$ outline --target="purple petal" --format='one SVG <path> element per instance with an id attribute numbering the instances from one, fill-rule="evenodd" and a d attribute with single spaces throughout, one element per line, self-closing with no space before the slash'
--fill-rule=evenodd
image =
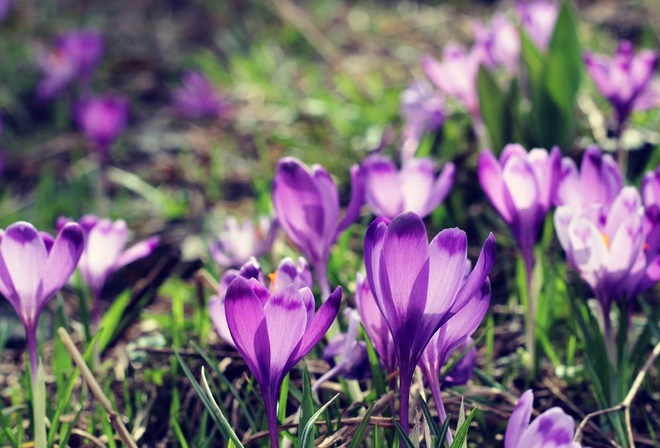
<path id="1" fill-rule="evenodd" d="M 531 390 L 526 390 L 521 396 L 510 417 L 506 430 L 504 440 L 504 448 L 518 448 L 520 445 L 521 438 L 528 427 L 533 405 L 533 394 Z"/>
<path id="2" fill-rule="evenodd" d="M 337 236 L 358 219 L 363 204 L 365 200 L 365 183 L 363 169 L 358 165 L 353 165 L 350 170 L 351 180 L 351 198 L 346 210 L 345 214 L 341 221 L 338 225 L 336 234 Z"/>
<path id="3" fill-rule="evenodd" d="M 76 268 L 84 248 L 84 235 L 80 226 L 75 223 L 69 223 L 64 226 L 58 235 L 49 254 L 44 273 L 43 280 L 43 299 L 42 305 L 64 286 Z"/>
<path id="4" fill-rule="evenodd" d="M 341 302 L 342 294 L 342 288 L 338 286 L 335 290 L 321 306 L 314 316 L 310 324 L 307 328 L 300 344 L 295 354 L 291 356 L 287 365 L 293 366 L 311 350 L 325 334 L 330 326 L 337 316 Z"/>
<path id="5" fill-rule="evenodd" d="M 466 338 L 474 333 L 481 323 L 489 307 L 491 291 L 490 282 L 487 278 L 479 291 L 468 301 L 466 305 L 447 321 L 444 325 L 445 352 L 450 353 L 463 343 Z"/>
<path id="6" fill-rule="evenodd" d="M 365 198 L 370 207 L 376 215 L 385 216 L 391 219 L 403 211 L 403 200 L 401 184 L 401 180 L 398 172 L 392 160 L 379 154 L 375 154 L 368 157 L 363 163 L 363 168 L 365 175 Z"/>
<path id="7" fill-rule="evenodd" d="M 100 291 L 108 277 L 115 270 L 114 267 L 122 252 L 126 243 L 127 229 L 125 221 L 119 220 L 114 223 L 108 219 L 102 219 L 92 229 L 87 237 L 86 246 L 81 262 L 81 269 L 87 283 L 95 290 Z"/>
<path id="8" fill-rule="evenodd" d="M 494 235 L 490 233 L 483 245 L 478 259 L 472 271 L 467 277 L 457 295 L 454 304 L 450 310 L 449 315 L 453 315 L 467 304 L 467 302 L 481 290 L 494 264 L 495 256 L 496 241 Z"/>
<path id="9" fill-rule="evenodd" d="M 160 236 L 154 236 L 136 244 L 121 254 L 116 261 L 113 267 L 114 271 L 137 260 L 148 256 L 157 248 L 160 242 Z"/>
<path id="10" fill-rule="evenodd" d="M 492 205 L 507 223 L 513 222 L 513 213 L 508 207 L 505 198 L 505 187 L 502 170 L 500 164 L 494 156 L 489 150 L 485 150 L 480 153 L 477 166 L 479 181 L 482 187 Z"/>
<path id="11" fill-rule="evenodd" d="M 383 310 L 381 299 L 382 295 L 380 284 L 380 260 L 384 240 L 387 229 L 390 223 L 389 219 L 383 217 L 379 217 L 371 223 L 366 232 L 364 246 L 364 260 L 366 273 L 373 296 L 382 312 Z"/>
<path id="12" fill-rule="evenodd" d="M 224 298 L 220 298 L 219 296 L 211 296 L 208 307 L 210 316 L 215 329 L 218 334 L 226 343 L 235 348 L 235 344 L 231 335 L 228 324 L 226 315 Z"/>
<path id="13" fill-rule="evenodd" d="M 442 230 L 431 242 L 428 249 L 430 264 L 429 268 L 431 275 L 429 276 L 428 293 L 424 314 L 437 316 L 438 326 L 443 319 L 445 315 L 454 305 L 459 289 L 463 283 L 467 253 L 467 236 L 462 230 L 455 228 Z"/>
<path id="14" fill-rule="evenodd" d="M 580 208 L 582 203 L 580 195 L 575 193 L 581 190 L 579 173 L 574 161 L 567 157 L 561 159 L 561 165 L 559 173 L 557 187 L 554 199 L 554 204 L 557 206 L 561 206 L 568 205 L 576 209 Z"/>
<path id="15" fill-rule="evenodd" d="M 445 166 L 436 180 L 431 193 L 420 216 L 426 216 L 433 212 L 444 200 L 450 192 L 454 182 L 455 174 L 455 165 L 449 161 Z"/>
<path id="16" fill-rule="evenodd" d="M 535 419 L 524 432 L 520 438 L 517 446 L 522 447 L 536 447 L 547 446 L 564 447 L 571 446 L 575 430 L 575 424 L 573 418 L 569 416 L 560 408 L 554 407 L 544 412 Z"/>

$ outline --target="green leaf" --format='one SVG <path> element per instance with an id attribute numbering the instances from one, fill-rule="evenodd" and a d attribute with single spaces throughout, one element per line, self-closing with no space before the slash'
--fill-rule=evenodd
<path id="1" fill-rule="evenodd" d="M 469 426 L 471 422 L 474 417 L 477 407 L 474 407 L 463 423 L 459 425 L 454 440 L 450 448 L 462 448 L 467 446 L 466 443 Z M 459 424 L 460 422 L 460 415 L 459 417 Z"/>
<path id="2" fill-rule="evenodd" d="M 288 399 L 289 383 L 290 378 L 290 374 L 288 372 L 281 384 L 279 399 L 278 404 L 278 419 L 281 423 L 285 421 L 286 415 L 286 407 Z"/>
<path id="3" fill-rule="evenodd" d="M 362 325 L 361 326 L 361 332 L 366 343 L 368 357 L 372 375 L 372 384 L 376 392 L 377 396 L 385 395 L 386 391 L 385 386 L 385 382 L 381 365 L 372 343 Z"/>
<path id="4" fill-rule="evenodd" d="M 120 322 L 130 302 L 131 296 L 131 290 L 125 290 L 113 302 L 111 306 L 101 319 L 99 326 L 99 328 L 105 328 L 103 336 L 99 341 L 99 351 L 103 352 L 107 346 L 111 343 L 116 336 L 120 326 Z"/>
<path id="5" fill-rule="evenodd" d="M 305 427 L 314 414 L 314 408 L 311 389 L 311 382 L 308 369 L 303 361 L 303 393 L 301 403 L 301 411 L 299 423 L 299 427 Z M 299 433 L 299 444 L 300 448 L 306 448 L 302 443 L 302 433 Z"/>
<path id="6" fill-rule="evenodd" d="M 337 394 L 318 410 L 314 413 L 304 427 L 302 433 L 300 441 L 300 447 L 306 447 L 311 446 L 314 440 L 313 436 L 314 432 L 314 426 L 316 421 L 320 416 L 329 406 L 332 402 L 338 398 L 340 394 Z"/>
<path id="7" fill-rule="evenodd" d="M 510 143 L 510 133 L 507 128 L 511 120 L 507 118 L 508 112 L 507 101 L 505 95 L 500 88 L 490 72 L 481 64 L 478 71 L 477 88 L 482 118 L 489 134 L 490 140 L 490 147 L 495 153 L 499 153 L 506 143 Z"/>
<path id="8" fill-rule="evenodd" d="M 399 423 L 396 419 L 392 418 L 392 420 L 395 426 L 396 431 L 403 443 L 406 448 L 416 448 L 415 446 Z"/>
<path id="9" fill-rule="evenodd" d="M 429 427 L 430 432 L 433 437 L 436 438 L 440 435 L 440 429 L 431 414 L 427 404 L 425 400 L 420 396 L 419 400 L 421 404 L 425 419 L 426 422 Z"/>
<path id="10" fill-rule="evenodd" d="M 363 419 L 359 426 L 354 434 L 350 444 L 348 448 L 359 448 L 363 438 L 365 432 L 369 424 L 370 417 L 373 411 L 375 403 L 370 406 L 365 414 Z"/>
<path id="11" fill-rule="evenodd" d="M 36 447 L 46 447 L 46 440 L 47 442 L 45 421 L 46 415 L 46 392 L 44 368 L 41 359 L 39 359 L 37 377 L 36 382 L 33 386 L 32 403 L 33 409 L 34 431 L 34 442 Z"/>

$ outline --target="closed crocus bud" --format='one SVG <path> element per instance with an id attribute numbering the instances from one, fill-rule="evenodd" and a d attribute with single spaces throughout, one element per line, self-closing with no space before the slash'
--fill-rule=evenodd
<path id="1" fill-rule="evenodd" d="M 79 102 L 75 108 L 75 116 L 79 127 L 87 138 L 96 146 L 102 161 L 106 160 L 111 146 L 123 131 L 127 124 L 129 111 L 130 107 L 129 102 L 126 98 L 110 95 L 88 98 Z"/>
<path id="2" fill-rule="evenodd" d="M 519 34 L 517 28 L 502 14 L 497 14 L 488 26 L 478 21 L 473 22 L 473 34 L 475 37 L 476 45 L 481 45 L 485 50 L 486 57 L 484 62 L 491 68 L 498 66 L 503 66 L 509 74 L 514 73 L 518 64 L 521 46 Z"/>
<path id="3" fill-rule="evenodd" d="M 559 12 L 559 6 L 555 1 L 549 0 L 539 0 L 535 1 L 519 1 L 516 5 L 516 10 L 524 30 L 538 48 L 543 51 L 547 51 L 555 28 L 556 22 Z"/>
<path id="4" fill-rule="evenodd" d="M 36 379 L 38 365 L 37 342 L 37 326 L 41 311 L 45 305 L 66 283 L 75 269 L 81 256 L 84 245 L 84 236 L 79 224 L 69 223 L 63 226 L 54 240 L 49 234 L 39 232 L 28 222 L 18 222 L 9 226 L 5 231 L 0 233 L 0 292 L 13 306 L 20 318 L 25 329 L 33 381 Z"/>
<path id="5" fill-rule="evenodd" d="M 484 49 L 478 45 L 473 46 L 469 53 L 462 45 L 455 43 L 449 43 L 444 47 L 442 63 L 428 55 L 424 56 L 421 61 L 422 68 L 432 83 L 442 92 L 460 101 L 473 117 L 480 117 L 480 112 L 477 89 L 477 79 L 479 67 L 486 57 Z"/>
<path id="6" fill-rule="evenodd" d="M 554 200 L 556 206 L 569 206 L 576 212 L 597 208 L 610 206 L 623 187 L 623 179 L 616 162 L 611 155 L 602 153 L 598 146 L 594 145 L 587 148 L 582 158 L 581 166 L 579 172 L 573 160 L 567 157 L 562 158 L 559 179 Z"/>
<path id="7" fill-rule="evenodd" d="M 231 216 L 226 219 L 224 229 L 219 235 L 216 241 L 210 245 L 210 252 L 213 259 L 217 264 L 227 267 L 239 267 L 246 263 L 251 257 L 257 258 L 271 251 L 278 227 L 277 219 L 263 216 L 259 218 L 258 227 L 250 219 L 239 223 L 235 217 Z"/>
<path id="8" fill-rule="evenodd" d="M 556 147 L 549 153 L 544 149 L 533 149 L 528 153 L 521 145 L 509 144 L 504 149 L 498 161 L 489 150 L 481 151 L 478 162 L 478 173 L 479 181 L 490 202 L 511 229 L 523 256 L 529 282 L 534 264 L 534 247 L 547 213 L 551 207 L 559 176 L 561 157 L 560 150 Z"/>
<path id="9" fill-rule="evenodd" d="M 569 416 L 559 407 L 550 408 L 541 414 L 530 423 L 530 419 L 533 407 L 533 394 L 532 390 L 527 390 L 520 398 L 509 419 L 504 439 L 504 448 L 541 448 L 545 447 L 562 448 L 581 448 L 581 444 L 573 441 L 575 430 L 575 423 L 573 418 Z"/>
<path id="10" fill-rule="evenodd" d="M 454 164 L 450 162 L 446 164 L 441 173 L 436 177 L 433 162 L 430 158 L 415 158 L 404 161 L 403 165 L 399 171 L 392 160 L 379 154 L 375 154 L 368 157 L 363 163 L 363 168 L 365 183 L 365 199 L 375 214 L 380 216 L 384 216 L 391 219 L 405 211 L 411 211 L 423 218 L 432 213 L 434 209 L 438 207 L 449 193 L 453 184 L 455 173 Z"/>
<path id="11" fill-rule="evenodd" d="M 467 255 L 467 238 L 465 232 L 457 228 L 443 230 L 429 244 L 424 222 L 412 212 L 405 212 L 391 221 L 383 217 L 376 219 L 369 227 L 365 236 L 364 257 L 367 276 L 374 297 L 392 335 L 399 365 L 400 377 L 400 419 L 402 427 L 407 431 L 410 387 L 414 370 L 425 348 L 436 331 L 468 304 L 483 287 L 494 261 L 495 239 L 491 234 L 484 243 L 479 259 L 471 273 L 465 279 L 465 270 Z"/>
<path id="12" fill-rule="evenodd" d="M 614 108 L 615 116 L 620 131 L 632 110 L 637 109 L 647 109 L 658 105 L 657 101 L 650 101 L 646 96 L 656 97 L 657 93 L 651 83 L 654 71 L 658 64 L 659 56 L 657 52 L 650 50 L 643 50 L 635 54 L 632 44 L 626 40 L 619 43 L 617 51 L 612 58 L 587 52 L 584 53 L 584 61 L 591 78 L 601 94 L 607 98 Z"/>
<path id="13" fill-rule="evenodd" d="M 224 115 L 230 110 L 230 103 L 220 95 L 206 77 L 200 73 L 195 71 L 191 71 L 184 74 L 182 78 L 182 85 L 173 92 L 173 105 L 175 114 L 180 117 L 189 119 L 204 118 L 216 118 Z"/>
<path id="14" fill-rule="evenodd" d="M 339 219 L 340 207 L 337 187 L 327 171 L 321 165 L 313 165 L 310 169 L 298 159 L 291 157 L 285 157 L 279 161 L 274 179 L 272 197 L 278 219 L 287 236 L 311 263 L 315 270 L 319 282 L 323 298 L 330 294 L 330 287 L 327 277 L 327 265 L 331 247 L 341 233 L 345 230 L 358 218 L 364 199 L 363 175 L 360 166 L 354 165 L 351 169 L 352 195 L 344 217 Z"/>
<path id="15" fill-rule="evenodd" d="M 271 292 L 255 279 L 246 280 L 239 275 L 230 285 L 226 292 L 225 309 L 229 329 L 234 343 L 260 386 L 270 433 L 271 447 L 279 447 L 277 411 L 279 391 L 282 381 L 286 375 L 321 339 L 337 316 L 342 296 L 341 286 L 337 288 L 325 301 L 316 313 L 313 294 L 308 287 L 298 289 L 292 284 L 278 291 Z"/>
<path id="16" fill-rule="evenodd" d="M 75 81 L 82 83 L 87 83 L 98 66 L 103 53 L 103 40 L 99 32 L 92 30 L 78 30 L 64 34 L 58 38 L 52 50 L 39 56 L 38 61 L 44 75 L 37 87 L 37 95 L 44 100 L 49 99 L 63 91 L 68 85 Z"/>
<path id="17" fill-rule="evenodd" d="M 434 92 L 428 82 L 421 80 L 411 82 L 402 93 L 400 99 L 401 103 L 400 110 L 400 114 L 403 120 L 403 124 L 402 135 L 403 139 L 402 150 L 402 159 L 407 159 L 413 157 L 418 148 L 420 142 L 425 133 L 430 132 L 435 132 L 442 124 L 445 118 L 444 109 L 444 100 L 440 92 Z"/>

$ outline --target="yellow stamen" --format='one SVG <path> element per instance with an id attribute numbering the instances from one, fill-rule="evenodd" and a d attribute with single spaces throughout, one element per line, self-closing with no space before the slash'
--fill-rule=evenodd
<path id="1" fill-rule="evenodd" d="M 275 285 L 277 274 L 277 270 L 273 272 L 268 274 L 268 276 L 270 280 L 270 290 L 271 294 L 274 294 L 275 290 Z"/>
<path id="2" fill-rule="evenodd" d="M 609 236 L 602 232 L 600 232 L 600 234 L 605 244 L 607 249 L 611 248 L 610 247 L 610 241 Z"/>

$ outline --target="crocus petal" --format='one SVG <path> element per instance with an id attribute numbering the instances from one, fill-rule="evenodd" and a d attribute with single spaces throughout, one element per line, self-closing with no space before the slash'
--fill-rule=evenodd
<path id="1" fill-rule="evenodd" d="M 296 352 L 289 360 L 286 366 L 293 366 L 311 350 L 325 334 L 330 326 L 337 316 L 341 302 L 342 294 L 342 288 L 338 286 L 335 290 L 321 306 L 314 316 L 311 322 L 307 328 L 299 346 Z"/>
<path id="2" fill-rule="evenodd" d="M 449 354 L 462 344 L 465 339 L 474 333 L 479 326 L 489 308 L 491 291 L 490 281 L 486 279 L 478 293 L 469 300 L 464 307 L 448 320 L 443 326 L 445 329 L 444 338 L 445 352 Z"/>
<path id="3" fill-rule="evenodd" d="M 83 276 L 87 272 L 86 281 L 95 289 L 101 289 L 108 276 L 112 273 L 114 264 L 122 252 L 125 245 L 127 234 L 127 227 L 125 221 L 119 220 L 114 223 L 108 219 L 104 219 L 99 221 L 95 227 L 91 230 L 87 238 L 86 245 L 86 249 L 83 257 L 84 263 Z"/>
<path id="4" fill-rule="evenodd" d="M 531 390 L 528 390 L 522 394 L 510 417 L 506 430 L 504 441 L 504 448 L 518 448 L 522 436 L 529 425 L 534 398 Z"/>
<path id="5" fill-rule="evenodd" d="M 400 176 L 401 182 L 400 187 L 404 202 L 402 211 L 411 211 L 421 216 L 426 216 L 427 212 L 426 208 L 430 198 L 435 178 L 433 163 L 430 159 L 413 158 L 408 160 L 403 166 L 400 172 Z"/>
<path id="6" fill-rule="evenodd" d="M 593 288 L 597 286 L 602 273 L 606 268 L 610 257 L 604 239 L 596 227 L 593 223 L 584 218 L 576 218 L 571 221 L 568 231 L 569 235 L 571 251 L 571 258 L 580 272 L 585 281 Z"/>
<path id="7" fill-rule="evenodd" d="M 570 446 L 575 432 L 575 424 L 573 418 L 569 416 L 560 408 L 555 407 L 546 411 L 536 418 L 523 433 L 518 442 L 519 447 L 539 448 L 546 447 L 563 447 Z"/>
<path id="8" fill-rule="evenodd" d="M 453 305 L 459 289 L 463 282 L 467 252 L 467 236 L 462 230 L 456 228 L 442 230 L 431 242 L 428 249 L 431 273 L 443 272 L 443 275 L 429 275 L 428 296 L 424 313 L 439 316 L 438 323 L 444 320 L 444 316 Z"/>
<path id="9" fill-rule="evenodd" d="M 504 220 L 506 222 L 510 224 L 513 220 L 513 213 L 508 207 L 505 198 L 505 186 L 500 164 L 490 150 L 483 150 L 479 156 L 477 169 L 480 183 L 489 200 Z"/>
<path id="10" fill-rule="evenodd" d="M 58 235 L 49 254 L 45 269 L 43 276 L 43 290 L 42 305 L 64 286 L 76 268 L 84 248 L 84 237 L 83 232 L 79 225 L 74 223 L 70 223 L 65 225 Z"/>
<path id="11" fill-rule="evenodd" d="M 396 167 L 391 159 L 375 154 L 367 158 L 363 163 L 365 175 L 365 199 L 375 214 L 392 218 L 403 211 L 403 198 L 401 188 L 401 182 Z"/>
<path id="12" fill-rule="evenodd" d="M 472 271 L 466 278 L 456 297 L 455 301 L 448 314 L 448 318 L 453 315 L 462 308 L 463 308 L 470 299 L 475 296 L 485 283 L 495 261 L 495 257 L 496 239 L 491 232 L 484 242 L 478 259 Z"/>
<path id="13" fill-rule="evenodd" d="M 555 205 L 560 206 L 569 205 L 577 209 L 581 206 L 581 200 L 579 195 L 574 193 L 581 191 L 579 173 L 576 164 L 572 159 L 566 157 L 561 159 L 561 166 L 559 174 L 559 178 L 554 200 Z"/>
<path id="14" fill-rule="evenodd" d="M 449 161 L 444 167 L 437 179 L 434 185 L 430 196 L 420 216 L 427 216 L 437 207 L 441 204 L 450 192 L 454 182 L 455 174 L 455 165 Z"/>
<path id="15" fill-rule="evenodd" d="M 382 293 L 379 281 L 374 280 L 380 278 L 380 263 L 381 253 L 386 232 L 390 221 L 384 217 L 379 217 L 370 224 L 365 235 L 364 252 L 365 267 L 371 290 L 378 306 L 381 311 L 383 310 L 381 301 Z"/>
<path id="16" fill-rule="evenodd" d="M 112 270 L 116 270 L 133 262 L 139 259 L 146 257 L 151 254 L 160 242 L 160 236 L 153 236 L 132 246 L 132 247 L 122 253 L 116 260 Z"/>
<path id="17" fill-rule="evenodd" d="M 638 214 L 628 215 L 628 217 L 618 229 L 611 242 L 608 270 L 615 281 L 621 280 L 627 275 L 633 267 L 642 247 L 643 241 L 643 218 Z"/>
<path id="18" fill-rule="evenodd" d="M 343 218 L 337 227 L 336 237 L 345 230 L 358 219 L 363 204 L 365 200 L 365 183 L 363 169 L 358 165 L 353 165 L 350 170 L 351 180 L 351 197 Z"/>
<path id="19" fill-rule="evenodd" d="M 209 300 L 209 313 L 215 329 L 219 336 L 228 344 L 233 347 L 236 347 L 230 332 L 227 320 L 224 300 L 217 296 L 211 296 Z"/>
<path id="20" fill-rule="evenodd" d="M 626 221 L 631 214 L 641 214 L 641 198 L 636 188 L 632 187 L 625 187 L 615 199 L 607 216 L 607 221 L 605 225 L 604 232 L 609 238 L 613 238 L 616 232 L 621 226 L 624 221 Z"/>
<path id="21" fill-rule="evenodd" d="M 320 235 L 333 235 L 339 218 L 339 199 L 336 185 L 327 171 L 321 165 L 313 165 L 312 170 L 313 176 L 320 196 L 323 214 L 323 226 L 320 230 Z"/>

